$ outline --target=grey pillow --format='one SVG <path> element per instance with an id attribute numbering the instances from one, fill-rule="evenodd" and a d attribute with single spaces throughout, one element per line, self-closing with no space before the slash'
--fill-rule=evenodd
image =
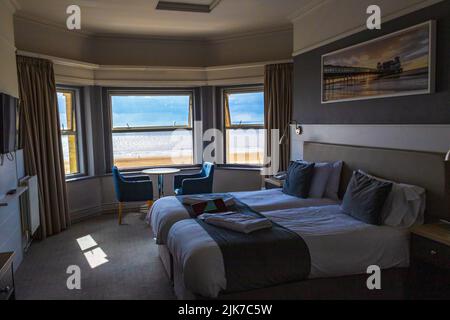
<path id="1" fill-rule="evenodd" d="M 384 182 L 370 177 L 360 172 L 355 171 L 349 184 L 343 200 L 341 208 L 343 212 L 363 222 L 374 225 L 382 225 L 382 209 L 392 189 L 393 184 L 389 182 Z"/>
<path id="2" fill-rule="evenodd" d="M 343 165 L 343 161 L 337 161 L 332 164 L 333 168 L 329 178 L 325 192 L 324 197 L 327 198 L 335 200 L 339 200 L 339 191 L 341 175 Z"/>
<path id="3" fill-rule="evenodd" d="M 333 169 L 333 163 L 316 163 L 314 168 L 312 181 L 309 193 L 309 198 L 314 198 L 318 199 L 323 198 L 328 182 L 328 181 Z"/>
<path id="4" fill-rule="evenodd" d="M 302 161 L 296 161 L 291 163 L 288 169 L 286 179 L 283 186 L 283 193 L 293 196 L 302 198 L 306 198 L 308 197 L 314 169 L 315 164 Z"/>

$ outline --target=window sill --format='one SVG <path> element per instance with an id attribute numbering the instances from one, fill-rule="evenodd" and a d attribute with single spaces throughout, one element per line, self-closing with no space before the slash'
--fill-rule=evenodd
<path id="1" fill-rule="evenodd" d="M 68 176 L 65 181 L 66 183 L 70 183 L 80 181 L 92 179 L 97 177 L 93 176 L 81 175 L 76 175 L 78 176 Z"/>
<path id="2" fill-rule="evenodd" d="M 217 169 L 220 170 L 227 170 L 246 171 L 256 171 L 260 172 L 262 169 L 263 168 L 259 166 L 255 166 L 237 165 L 228 165 L 224 164 L 226 165 L 217 165 Z"/>

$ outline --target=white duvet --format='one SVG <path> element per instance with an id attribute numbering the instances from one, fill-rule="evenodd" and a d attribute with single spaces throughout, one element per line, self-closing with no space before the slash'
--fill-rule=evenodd
<path id="1" fill-rule="evenodd" d="M 267 190 L 245 192 L 235 192 L 230 194 L 256 211 L 262 212 L 295 208 L 301 208 L 336 204 L 338 202 L 330 199 L 302 199 L 284 194 L 281 189 L 269 189 Z M 177 222 L 183 220 L 192 218 L 185 208 L 176 197 L 166 197 L 155 201 L 147 216 L 147 220 L 151 225 L 154 235 L 156 239 L 156 243 L 160 245 L 167 244 L 167 236 L 171 227 Z"/>
<path id="2" fill-rule="evenodd" d="M 368 225 L 342 213 L 338 205 L 321 207 L 305 208 L 298 208 L 265 212 L 262 213 L 275 222 L 299 234 L 307 243 L 311 256 L 311 269 L 310 278 L 333 277 L 366 273 L 368 266 L 376 265 L 383 269 L 399 267 L 407 267 L 409 263 L 409 233 L 407 229 Z M 206 297 L 216 298 L 220 292 L 226 289 L 226 282 L 224 266 L 221 250 L 216 243 L 209 235 L 195 220 L 189 219 L 174 224 L 168 236 L 168 247 L 173 256 L 175 269 L 186 292 L 177 291 L 178 298 L 185 298 L 184 293 L 188 292 Z"/>

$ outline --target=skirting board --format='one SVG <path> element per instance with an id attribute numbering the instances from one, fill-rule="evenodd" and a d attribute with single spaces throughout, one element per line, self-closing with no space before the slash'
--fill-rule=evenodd
<path id="1" fill-rule="evenodd" d="M 80 210 L 74 211 L 70 213 L 71 222 L 76 223 L 102 215 L 113 214 L 118 214 L 118 203 L 113 203 L 111 204 L 104 204 L 100 206 L 93 207 Z M 132 204 L 125 204 L 124 209 L 124 214 L 135 212 L 143 213 L 147 213 L 147 205 L 139 205 L 131 203 Z"/>

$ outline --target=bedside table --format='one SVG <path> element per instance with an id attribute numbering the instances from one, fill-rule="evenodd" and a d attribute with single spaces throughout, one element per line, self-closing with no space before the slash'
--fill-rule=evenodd
<path id="1" fill-rule="evenodd" d="M 14 282 L 13 263 L 14 253 L 0 253 L 0 300 L 15 300 L 15 289 Z"/>
<path id="2" fill-rule="evenodd" d="M 442 223 L 440 224 L 426 224 L 412 229 L 411 237 L 409 283 L 409 297 L 413 299 L 448 299 L 450 296 L 450 226 Z"/>
<path id="3" fill-rule="evenodd" d="M 264 180 L 264 183 L 265 189 L 269 189 L 282 188 L 284 183 L 284 180 L 280 180 L 273 177 L 269 178 L 265 178 Z"/>

